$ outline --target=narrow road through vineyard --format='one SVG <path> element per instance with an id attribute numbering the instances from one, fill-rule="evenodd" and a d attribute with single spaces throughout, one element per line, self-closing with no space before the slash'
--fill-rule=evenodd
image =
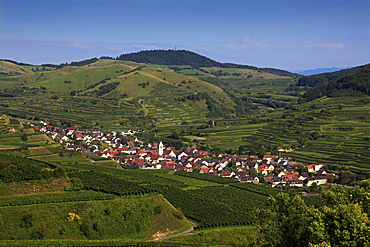
<path id="1" fill-rule="evenodd" d="M 194 230 L 194 226 L 191 226 L 189 229 L 183 232 L 182 232 L 175 234 L 160 238 L 153 240 L 156 241 L 161 241 L 166 239 L 175 238 L 173 237 L 183 236 L 191 234 L 192 233 L 190 232 Z"/>

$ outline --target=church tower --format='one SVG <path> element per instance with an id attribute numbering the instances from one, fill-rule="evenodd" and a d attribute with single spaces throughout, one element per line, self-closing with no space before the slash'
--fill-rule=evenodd
<path id="1" fill-rule="evenodd" d="M 163 154 L 164 146 L 162 142 L 160 142 L 158 146 L 158 154 L 162 156 Z"/>

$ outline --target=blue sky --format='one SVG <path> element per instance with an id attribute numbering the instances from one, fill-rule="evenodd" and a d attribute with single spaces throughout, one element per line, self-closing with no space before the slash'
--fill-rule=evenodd
<path id="1" fill-rule="evenodd" d="M 301 70 L 325 67 L 340 67 L 355 66 L 370 63 L 370 0 L 364 0 L 211 0 L 207 1 L 197 0 L 180 1 L 176 0 L 67 0 L 60 1 L 40 0 L 0 0 L 0 58 L 35 64 L 50 63 L 57 64 L 108 55 L 115 57 L 121 54 L 151 49 L 184 49 L 193 51 L 218 61 L 291 70 Z"/>

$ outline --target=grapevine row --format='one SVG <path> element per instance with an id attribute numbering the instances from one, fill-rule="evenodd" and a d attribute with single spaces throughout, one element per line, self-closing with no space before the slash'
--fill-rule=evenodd
<path id="1" fill-rule="evenodd" d="M 108 174 L 92 171 L 82 171 L 78 172 L 72 172 L 67 175 L 71 178 L 76 178 L 80 180 L 83 185 L 83 189 L 93 190 L 121 196 L 122 195 L 133 195 L 144 194 L 154 192 L 154 190 L 150 188 L 146 188 L 142 186 L 137 183 L 127 181 L 121 178 L 116 177 Z"/>
<path id="2" fill-rule="evenodd" d="M 211 175 L 207 174 L 203 174 L 194 172 L 176 171 L 175 174 L 176 175 L 194 178 L 202 180 L 204 180 L 221 184 L 226 184 L 239 183 L 239 181 L 229 178 Z"/>
<path id="3" fill-rule="evenodd" d="M 78 192 L 55 193 L 35 195 L 26 195 L 20 196 L 4 197 L 0 199 L 0 207 L 7 206 L 16 206 L 26 205 L 39 204 L 52 203 L 75 202 L 82 201 L 105 200 L 110 200 L 116 198 L 116 196 L 98 192 L 92 191 L 82 191 Z"/>

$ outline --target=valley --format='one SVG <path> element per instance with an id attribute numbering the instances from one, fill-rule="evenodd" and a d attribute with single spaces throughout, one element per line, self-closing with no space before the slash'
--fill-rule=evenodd
<path id="1" fill-rule="evenodd" d="M 0 66 L 0 246 L 25 245 L 83 246 L 90 245 L 213 246 L 216 240 L 225 245 L 269 246 L 270 225 L 280 222 L 277 228 L 285 229 L 292 222 L 300 222 L 302 234 L 315 235 L 309 226 L 319 222 L 329 238 L 311 238 L 318 244 L 340 238 L 329 231 L 333 227 L 328 215 L 345 212 L 350 206 L 357 222 L 368 222 L 369 206 L 368 202 L 370 170 L 370 131 L 369 65 L 321 75 L 305 77 L 282 70 L 218 62 L 188 51 L 167 50 L 124 54 L 116 58 L 95 58 L 69 64 L 36 66 L 2 60 Z M 155 239 L 185 231 L 194 226 L 193 234 L 154 242 Z M 370 228 L 367 223 L 362 226 L 354 226 L 362 237 Z M 347 217 L 341 217 L 337 225 L 345 224 Z M 278 211 L 280 207 L 292 209 L 288 212 Z M 351 239 L 363 239 L 352 232 Z M 278 218 L 286 213 L 286 219 Z"/>

